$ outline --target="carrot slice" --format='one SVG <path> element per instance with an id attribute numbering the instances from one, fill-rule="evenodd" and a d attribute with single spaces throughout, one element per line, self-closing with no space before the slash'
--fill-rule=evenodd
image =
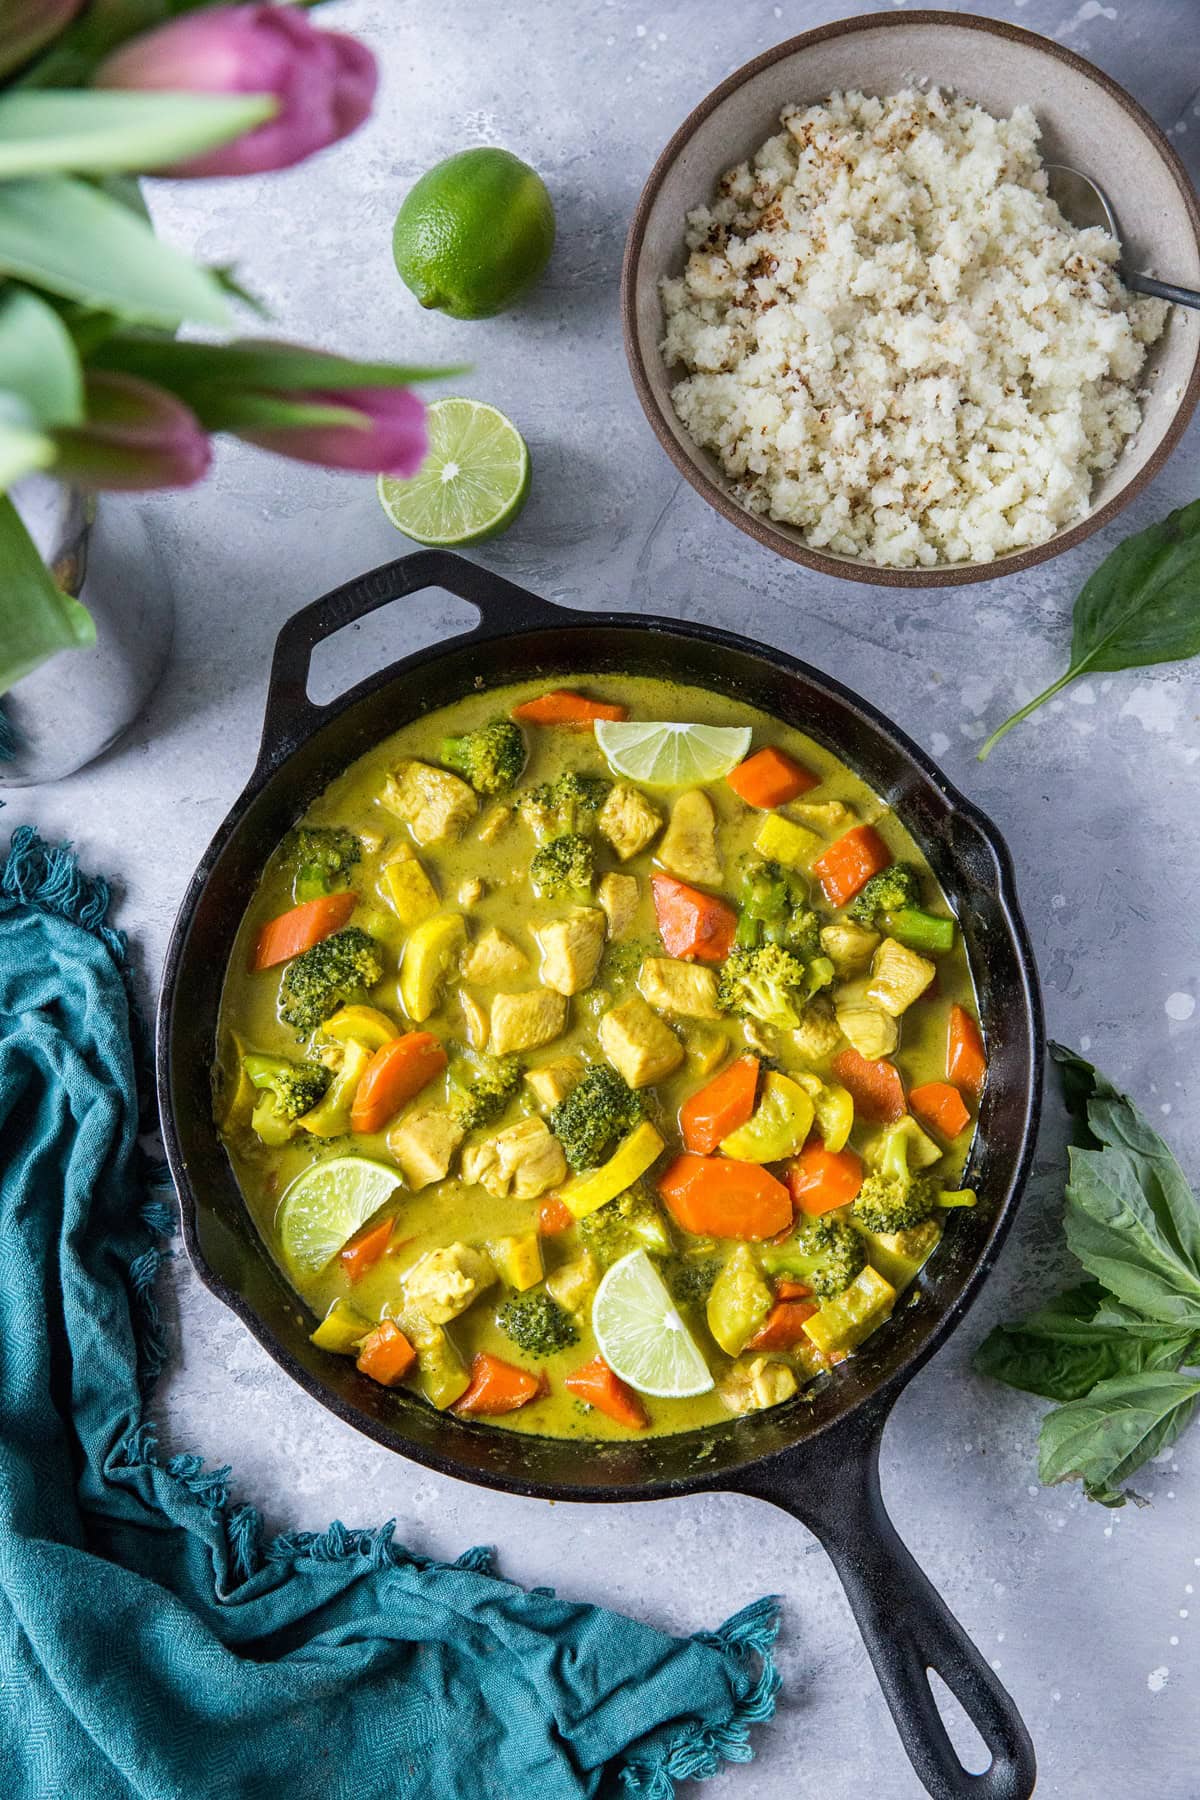
<path id="1" fill-rule="evenodd" d="M 834 1058 L 832 1066 L 837 1079 L 851 1094 L 857 1115 L 869 1123 L 882 1124 L 893 1123 L 904 1115 L 906 1108 L 903 1084 L 899 1073 L 893 1064 L 885 1060 L 867 1060 L 856 1050 L 849 1048 Z"/>
<path id="2" fill-rule="evenodd" d="M 679 1112 L 679 1122 L 685 1148 L 691 1152 L 706 1156 L 714 1151 L 723 1138 L 747 1122 L 753 1112 L 759 1072 L 758 1058 L 747 1053 L 688 1098 Z"/>
<path id="3" fill-rule="evenodd" d="M 355 1283 L 381 1258 L 388 1245 L 395 1222 L 393 1215 L 375 1224 L 368 1225 L 347 1243 L 339 1254 L 339 1260 L 349 1280 Z"/>
<path id="4" fill-rule="evenodd" d="M 889 866 L 892 860 L 891 852 L 871 825 L 860 825 L 852 828 L 831 844 L 810 866 L 820 881 L 827 900 L 834 906 L 843 906 L 862 888 L 870 877 Z"/>
<path id="5" fill-rule="evenodd" d="M 956 1002 L 950 1007 L 948 1035 L 947 1072 L 949 1079 L 977 1100 L 982 1092 L 987 1072 L 987 1058 L 979 1026 L 970 1013 Z"/>
<path id="6" fill-rule="evenodd" d="M 566 1378 L 564 1384 L 568 1390 L 618 1423 L 632 1429 L 644 1429 L 650 1422 L 645 1406 L 635 1392 L 616 1376 L 601 1357 L 597 1356 L 593 1361 L 579 1368 Z"/>
<path id="7" fill-rule="evenodd" d="M 971 1116 L 957 1088 L 948 1083 L 930 1082 L 912 1089 L 909 1096 L 909 1108 L 920 1123 L 934 1130 L 947 1140 L 956 1139 L 971 1123 Z"/>
<path id="8" fill-rule="evenodd" d="M 807 1145 L 788 1165 L 787 1180 L 792 1199 L 799 1210 L 810 1216 L 816 1216 L 848 1204 L 855 1198 L 862 1184 L 864 1172 L 862 1159 L 850 1148 L 830 1153 L 819 1140 Z"/>
<path id="9" fill-rule="evenodd" d="M 539 726 L 557 726 L 578 729 L 590 729 L 596 719 L 622 721 L 628 718 L 628 708 L 621 704 L 597 701 L 570 690 L 554 690 L 539 698 L 522 703 L 512 709 L 511 717 L 516 721 Z"/>
<path id="10" fill-rule="evenodd" d="M 357 1360 L 358 1369 L 380 1384 L 389 1387 L 397 1386 L 412 1369 L 417 1361 L 417 1352 L 393 1320 L 383 1319 L 361 1343 Z"/>
<path id="11" fill-rule="evenodd" d="M 357 903 L 357 895 L 349 891 L 341 891 L 303 902 L 265 924 L 258 934 L 250 965 L 252 972 L 263 970 L 295 957 L 341 929 L 348 921 Z"/>
<path id="12" fill-rule="evenodd" d="M 803 1326 L 820 1308 L 815 1304 L 804 1299 L 778 1300 L 773 1306 L 760 1327 L 743 1347 L 748 1350 L 775 1350 L 791 1348 L 805 1337 Z"/>
<path id="13" fill-rule="evenodd" d="M 820 778 L 776 747 L 766 747 L 747 758 L 726 777 L 728 784 L 749 806 L 761 809 L 770 809 L 784 804 L 817 785 Z"/>
<path id="14" fill-rule="evenodd" d="M 774 1286 L 774 1292 L 777 1300 L 792 1300 L 811 1297 L 813 1291 L 810 1286 L 802 1282 L 786 1276 L 775 1277 Z"/>
<path id="15" fill-rule="evenodd" d="M 760 1165 L 718 1156 L 708 1157 L 686 1154 L 676 1159 L 659 1179 L 658 1190 L 679 1227 L 696 1235 L 725 1237 L 756 1241 L 770 1238 L 791 1224 L 794 1212 L 787 1188 Z"/>
<path id="16" fill-rule="evenodd" d="M 540 1377 L 487 1352 L 478 1352 L 472 1360 L 469 1385 L 452 1408 L 458 1414 L 492 1416 L 515 1411 L 544 1392 Z"/>
<path id="17" fill-rule="evenodd" d="M 446 1068 L 448 1059 L 440 1040 L 430 1032 L 411 1032 L 386 1042 L 371 1057 L 355 1091 L 350 1120 L 352 1132 L 371 1133 L 380 1131 L 404 1104 Z"/>
<path id="18" fill-rule="evenodd" d="M 691 887 L 668 875 L 655 873 L 650 880 L 658 928 L 664 947 L 671 957 L 715 963 L 724 961 L 732 948 L 737 925 L 737 914 L 727 903 L 717 897 Z"/>
<path id="19" fill-rule="evenodd" d="M 557 1198 L 551 1198 L 542 1202 L 538 1210 L 537 1229 L 538 1233 L 543 1236 L 557 1235 L 567 1230 L 576 1223 L 575 1217 L 565 1203 Z"/>

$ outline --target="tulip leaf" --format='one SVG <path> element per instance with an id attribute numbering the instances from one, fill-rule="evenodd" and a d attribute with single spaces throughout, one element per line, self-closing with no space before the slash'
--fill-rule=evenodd
<path id="1" fill-rule="evenodd" d="M 87 183 L 64 176 L 47 176 L 0 184 L 0 271 L 62 296 L 148 324 L 173 327 L 187 320 L 222 326 L 229 322 L 228 308 L 219 285 L 209 273 L 160 240 L 133 212 Z"/>
<path id="2" fill-rule="evenodd" d="M 82 372 L 76 346 L 60 315 L 40 296 L 28 289 L 12 285 L 0 294 L 0 390 L 17 396 L 42 425 L 65 425 L 79 421 L 83 412 Z"/>
<path id="3" fill-rule="evenodd" d="M 416 382 L 464 373 L 465 365 L 439 368 L 357 360 L 318 350 L 269 340 L 245 339 L 223 344 L 194 343 L 125 333 L 112 337 L 96 352 L 96 366 L 131 374 L 169 388 L 194 405 L 214 385 L 234 390 L 293 392 L 317 389 L 323 393 L 358 388 L 404 387 Z"/>
<path id="4" fill-rule="evenodd" d="M 249 432 L 288 429 L 368 428 L 370 422 L 361 410 L 338 404 L 332 395 L 327 399 L 292 399 L 275 394 L 244 393 L 231 390 L 213 389 L 197 396 L 194 410 L 207 431 Z"/>
<path id="5" fill-rule="evenodd" d="M 0 392 L 0 495 L 23 476 L 36 470 L 48 468 L 55 460 L 54 441 L 39 429 L 18 397 Z"/>
<path id="6" fill-rule="evenodd" d="M 0 695 L 57 651 L 90 646 L 95 642 L 95 626 L 85 607 L 56 587 L 10 498 L 0 496 Z"/>
<path id="7" fill-rule="evenodd" d="M 272 94 L 219 95 L 182 93 L 143 93 L 122 91 L 31 91 L 0 95 L 0 179 L 69 171 L 93 174 L 160 169 L 229 142 L 273 117 L 278 107 Z"/>

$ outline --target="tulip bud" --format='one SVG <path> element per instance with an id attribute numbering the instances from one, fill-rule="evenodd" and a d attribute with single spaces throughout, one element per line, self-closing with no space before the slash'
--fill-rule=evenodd
<path id="1" fill-rule="evenodd" d="M 407 478 L 416 474 L 429 450 L 424 403 L 408 389 L 376 388 L 333 391 L 288 392 L 287 399 L 300 405 L 340 407 L 359 414 L 360 423 L 296 425 L 236 431 L 245 440 L 291 458 L 355 472 Z"/>
<path id="2" fill-rule="evenodd" d="M 160 172 L 188 176 L 239 175 L 287 167 L 354 132 L 370 111 L 377 79 L 372 53 L 349 35 L 316 30 L 297 7 L 290 5 L 252 4 L 215 7 L 187 15 L 127 42 L 104 61 L 93 76 L 93 85 L 104 88 L 186 92 L 272 94 L 278 104 L 275 116 L 233 141 Z"/>
<path id="3" fill-rule="evenodd" d="M 6 77 L 21 66 L 62 32 L 80 10 L 83 0 L 0 0 L 0 78 Z"/>
<path id="4" fill-rule="evenodd" d="M 212 457 L 209 440 L 192 411 L 168 391 L 128 375 L 94 371 L 86 375 L 84 424 L 59 430 L 53 434 L 57 450 L 56 473 L 91 489 L 140 490 L 189 486 L 205 477 Z"/>

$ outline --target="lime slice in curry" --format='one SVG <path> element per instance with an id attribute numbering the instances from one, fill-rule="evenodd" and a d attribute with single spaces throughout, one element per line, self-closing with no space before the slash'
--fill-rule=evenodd
<path id="1" fill-rule="evenodd" d="M 346 1243 L 394 1193 L 401 1181 L 397 1171 L 387 1165 L 354 1155 L 320 1160 L 302 1173 L 285 1189 L 275 1219 L 283 1255 L 295 1271 L 314 1274 L 324 1268 Z"/>
<path id="2" fill-rule="evenodd" d="M 621 1258 L 605 1275 L 593 1300 L 592 1325 L 600 1352 L 613 1373 L 639 1392 L 657 1398 L 686 1398 L 710 1391 L 714 1384 L 711 1372 L 646 1251 L 638 1249 Z"/>
<path id="3" fill-rule="evenodd" d="M 691 786 L 725 777 L 746 757 L 752 739 L 751 727 L 726 727 L 687 723 L 596 720 L 595 737 L 612 770 L 632 780 L 658 787 Z"/>
<path id="4" fill-rule="evenodd" d="M 405 480 L 380 474 L 377 493 L 390 521 L 413 541 L 432 546 L 463 546 L 498 535 L 509 527 L 523 507 L 530 487 L 530 458 L 523 438 L 506 416 L 490 405 L 465 398 L 447 398 L 428 406 L 429 452 L 417 475 Z"/>

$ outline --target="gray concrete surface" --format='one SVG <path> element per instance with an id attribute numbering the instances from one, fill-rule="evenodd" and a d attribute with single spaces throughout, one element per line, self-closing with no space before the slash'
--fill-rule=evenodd
<path id="1" fill-rule="evenodd" d="M 1133 1090 L 1199 1176 L 1196 762 L 1200 754 L 1196 669 L 1175 667 L 1082 683 L 979 767 L 971 755 L 986 728 L 1063 666 L 1072 594 L 1126 525 L 1142 525 L 1198 493 L 1200 428 L 1117 530 L 1030 574 L 957 591 L 891 594 L 797 572 L 724 524 L 677 478 L 640 417 L 620 350 L 615 288 L 626 221 L 653 157 L 687 110 L 725 73 L 773 41 L 846 11 L 846 0 L 509 1 L 505 6 L 355 0 L 322 16 L 365 35 L 381 53 L 384 77 L 375 119 L 343 150 L 281 177 L 158 189 L 153 210 L 172 237 L 213 262 L 232 261 L 289 336 L 409 361 L 470 360 L 475 370 L 454 385 L 507 409 L 530 439 L 536 471 L 532 501 L 513 534 L 479 553 L 489 565 L 570 605 L 644 608 L 731 625 L 805 656 L 889 709 L 1007 833 L 1044 979 L 1050 1028 Z M 966 1324 L 902 1398 L 884 1443 L 884 1491 L 902 1533 L 1020 1704 L 1037 1745 L 1046 1797 L 1193 1800 L 1200 1794 L 1200 1429 L 1146 1472 L 1150 1508 L 1109 1513 L 1035 1482 L 1037 1403 L 978 1380 L 968 1358 L 987 1328 L 1060 1285 L 1061 1130 L 1052 1104 L 1034 1179 L 999 1267 Z M 174 1355 L 156 1406 L 168 1443 L 234 1466 L 237 1492 L 258 1502 L 273 1527 L 398 1519 L 401 1539 L 435 1555 L 493 1541 L 506 1574 L 628 1610 L 678 1632 L 707 1627 L 764 1590 L 784 1596 L 783 1703 L 752 1767 L 729 1769 L 704 1791 L 718 1797 L 909 1800 L 918 1794 L 831 1569 L 815 1542 L 785 1516 L 741 1497 L 597 1510 L 508 1499 L 436 1478 L 359 1438 L 301 1395 L 177 1259 L 168 1274 Z M 4 820 L 74 837 L 88 866 L 110 872 L 149 987 L 155 985 L 170 920 L 194 863 L 251 769 L 274 631 L 296 606 L 404 547 L 378 510 L 371 484 L 226 446 L 206 487 L 136 504 L 175 575 L 179 628 L 171 670 L 142 721 L 99 765 L 54 787 L 11 794 Z M 561 239 L 547 279 L 526 306 L 476 327 L 422 315 L 393 274 L 389 226 L 417 172 L 455 148 L 503 142 L 543 171 L 557 203 Z M 993 11 L 1069 43 L 1119 76 L 1159 120 L 1200 175 L 1200 99 L 1195 0 L 995 0 Z M 466 612 L 438 597 L 391 610 L 339 647 L 331 685 L 453 629 Z M 111 579 L 137 584 L 115 507 L 101 549 Z"/>

